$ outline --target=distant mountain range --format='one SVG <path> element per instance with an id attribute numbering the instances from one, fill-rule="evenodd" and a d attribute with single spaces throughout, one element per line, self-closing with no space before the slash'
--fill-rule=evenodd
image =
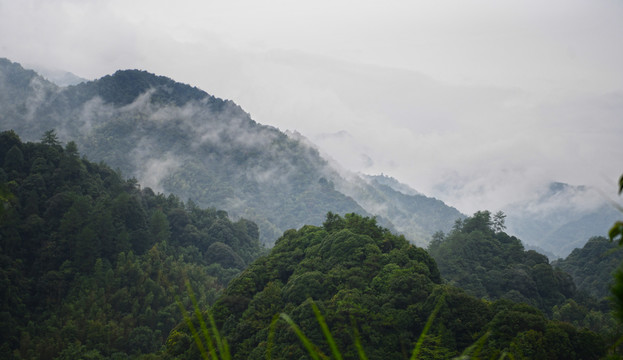
<path id="1" fill-rule="evenodd" d="M 201 206 L 226 209 L 232 216 L 249 218 L 259 225 L 262 242 L 269 246 L 286 230 L 308 224 L 321 225 L 328 211 L 340 214 L 354 212 L 367 216 L 376 215 L 380 224 L 402 234 L 419 245 L 424 245 L 437 230 L 448 231 L 456 219 L 464 216 L 457 210 L 436 199 L 425 196 L 387 176 L 367 176 L 347 173 L 322 158 L 316 148 L 299 135 L 286 134 L 275 128 L 257 123 L 239 106 L 231 101 L 217 98 L 199 89 L 140 70 L 126 70 L 92 81 L 61 87 L 38 74 L 6 59 L 0 59 L 0 130 L 14 129 L 24 141 L 39 140 L 45 131 L 54 129 L 62 142 L 75 141 L 85 157 L 93 161 L 103 161 L 126 176 L 133 176 L 144 186 L 191 200 Z"/>
<path id="2" fill-rule="evenodd" d="M 587 187 L 554 182 L 542 191 L 537 198 L 513 204 L 504 210 L 507 215 L 506 224 L 509 232 L 522 239 L 526 246 L 547 254 L 551 258 L 563 258 L 570 254 L 575 248 L 582 248 L 591 237 L 598 236 L 606 236 L 609 229 L 616 220 L 623 218 L 622 214 L 594 189 Z"/>
<path id="3" fill-rule="evenodd" d="M 87 82 L 88 80 L 77 75 L 73 73 L 65 71 L 36 65 L 32 65 L 32 69 L 40 75 L 49 81 L 59 86 L 65 86 L 76 85 L 83 82 Z"/>
<path id="4" fill-rule="evenodd" d="M 24 141 L 38 140 L 46 130 L 54 129 L 62 142 L 75 141 L 85 156 L 94 161 L 102 161 L 119 170 L 126 176 L 133 176 L 144 186 L 194 201 L 200 206 L 226 209 L 232 216 L 249 218 L 259 224 L 262 242 L 269 246 L 286 230 L 308 224 L 321 225 L 328 210 L 340 214 L 354 212 L 367 216 L 377 216 L 380 224 L 402 234 L 420 246 L 425 246 L 435 231 L 450 231 L 456 218 L 465 218 L 463 214 L 439 200 L 426 196 L 388 176 L 382 175 L 373 176 L 349 173 L 323 158 L 311 142 L 298 133 L 284 133 L 273 127 L 259 124 L 235 102 L 217 98 L 199 89 L 143 71 L 126 69 L 90 82 L 70 75 L 73 82 L 60 86 L 42 76 L 6 59 L 0 59 L 0 130 L 14 129 Z M 520 238 L 528 248 L 535 248 L 552 258 L 565 257 L 575 248 L 581 247 L 590 237 L 603 235 L 620 214 L 590 188 L 553 183 L 534 198 L 505 208 L 507 232 Z M 64 73 L 47 71 L 48 79 L 59 81 L 54 75 Z"/>

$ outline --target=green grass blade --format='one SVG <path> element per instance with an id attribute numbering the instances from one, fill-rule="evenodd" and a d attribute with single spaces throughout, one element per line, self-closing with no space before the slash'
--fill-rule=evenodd
<path id="1" fill-rule="evenodd" d="M 230 360 L 231 358 L 229 347 L 225 338 L 221 337 L 217 327 L 213 316 L 211 312 L 208 312 L 208 316 L 211 326 L 218 348 L 220 354 L 222 359 L 226 360 Z"/>
<path id="2" fill-rule="evenodd" d="M 360 341 L 360 337 L 359 332 L 356 325 L 354 317 L 351 316 L 351 321 L 353 330 L 355 347 L 356 347 L 359 357 L 360 360 L 368 360 L 362 345 Z"/>
<path id="3" fill-rule="evenodd" d="M 342 357 L 331 333 L 326 323 L 315 302 L 311 301 L 311 305 L 317 320 L 321 327 L 323 333 L 329 345 L 333 355 L 336 360 L 342 360 Z"/>
<path id="4" fill-rule="evenodd" d="M 193 338 L 198 348 L 203 359 L 209 360 L 208 354 L 206 351 L 202 341 L 197 332 L 191 319 L 179 298 L 176 298 L 176 301 L 183 315 L 184 319 L 190 330 Z"/>
<path id="5" fill-rule="evenodd" d="M 490 336 L 491 332 L 487 332 L 479 338 L 476 342 L 465 349 L 461 355 L 462 357 L 464 356 L 468 357 L 471 353 L 474 356 L 478 356 L 487 339 Z"/>
<path id="6" fill-rule="evenodd" d="M 310 355 L 314 360 L 319 360 L 321 359 L 317 348 L 303 333 L 300 329 L 288 315 L 284 313 L 281 313 L 280 316 L 283 319 L 288 323 L 305 347 Z"/>
<path id="7" fill-rule="evenodd" d="M 274 345 L 274 338 L 276 330 L 276 324 L 279 319 L 279 314 L 274 314 L 273 318 L 269 327 L 269 331 L 268 335 L 266 353 L 266 360 L 271 360 L 272 353 L 272 349 Z"/>
<path id="8" fill-rule="evenodd" d="M 419 354 L 425 337 L 433 323 L 434 319 L 444 303 L 445 297 L 444 293 L 439 299 L 432 313 L 430 314 L 422 332 L 419 337 L 414 349 L 412 355 L 410 359 L 415 360 Z"/>
<path id="9" fill-rule="evenodd" d="M 209 354 L 211 355 L 214 360 L 218 359 L 212 336 L 211 336 L 199 307 L 193 292 L 189 281 L 186 281 L 186 286 L 194 309 L 195 315 L 199 321 L 201 330 L 203 334 L 208 347 Z M 218 337 L 218 333 L 215 333 L 215 337 L 219 338 Z M 223 354 L 221 351 L 221 357 Z M 218 338 L 217 343 L 218 345 Z"/>

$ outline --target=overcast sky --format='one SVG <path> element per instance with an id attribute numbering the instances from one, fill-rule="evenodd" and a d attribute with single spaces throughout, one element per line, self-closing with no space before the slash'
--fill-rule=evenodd
<path id="1" fill-rule="evenodd" d="M 615 194 L 617 178 L 623 170 L 623 0 L 529 0 L 333 1 L 189 0 L 166 1 L 30 0 L 0 0 L 0 56 L 25 64 L 66 70 L 92 80 L 120 69 L 139 68 L 196 86 L 215 96 L 235 101 L 261 123 L 300 132 L 347 169 L 371 174 L 386 173 L 428 195 L 437 197 L 467 213 L 480 209 L 496 211 L 510 203 L 532 197 L 550 181 L 599 186 L 606 194 Z"/>

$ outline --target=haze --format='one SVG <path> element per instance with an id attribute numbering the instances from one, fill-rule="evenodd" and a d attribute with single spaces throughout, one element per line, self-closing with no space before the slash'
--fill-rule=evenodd
<path id="1" fill-rule="evenodd" d="M 233 100 L 251 114 L 255 121 L 300 133 L 319 146 L 321 151 L 349 170 L 371 174 L 386 173 L 425 194 L 437 197 L 467 214 L 482 208 L 497 211 L 514 202 L 535 197 L 551 181 L 594 186 L 612 195 L 623 166 L 620 146 L 623 124 L 623 2 L 613 0 L 489 1 L 315 1 L 306 3 L 287 1 L 95 1 L 0 1 L 0 56 L 30 66 L 67 70 L 91 80 L 121 69 L 142 69 L 196 86 L 215 96 Z"/>

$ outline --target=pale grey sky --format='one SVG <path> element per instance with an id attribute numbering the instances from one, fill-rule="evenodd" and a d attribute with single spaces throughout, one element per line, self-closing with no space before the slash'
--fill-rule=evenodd
<path id="1" fill-rule="evenodd" d="M 198 87 L 213 95 L 235 101 L 259 122 L 287 130 L 298 130 L 348 170 L 391 175 L 428 195 L 435 196 L 467 213 L 486 208 L 495 211 L 509 203 L 534 196 L 535 190 L 550 181 L 592 185 L 614 194 L 616 178 L 623 170 L 623 155 L 620 149 L 623 122 L 623 0 L 537 0 L 508 1 L 490 0 L 372 1 L 318 0 L 311 2 L 244 0 L 223 1 L 187 0 L 169 1 L 37 0 L 0 0 L 0 56 L 22 63 L 61 69 L 92 79 L 126 68 L 144 69 Z"/>

